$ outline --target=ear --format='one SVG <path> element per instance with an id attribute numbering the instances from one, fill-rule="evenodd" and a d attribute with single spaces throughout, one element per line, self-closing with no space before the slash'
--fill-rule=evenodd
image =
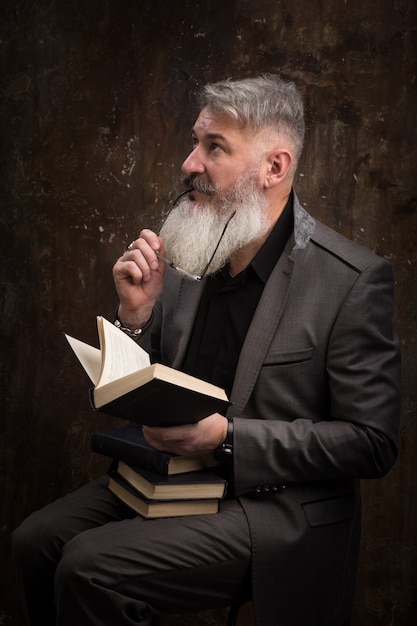
<path id="1" fill-rule="evenodd" d="M 266 161 L 266 169 L 264 177 L 264 188 L 270 188 L 274 187 L 283 181 L 289 173 L 293 162 L 293 158 L 290 152 L 283 148 L 272 150 L 267 156 Z"/>

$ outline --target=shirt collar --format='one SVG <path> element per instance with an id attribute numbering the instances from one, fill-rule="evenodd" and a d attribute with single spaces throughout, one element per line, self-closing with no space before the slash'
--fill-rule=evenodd
<path id="1" fill-rule="evenodd" d="M 293 230 L 294 226 L 293 201 L 293 192 L 291 192 L 283 211 L 265 242 L 247 267 L 239 274 L 232 279 L 229 272 L 229 264 L 227 263 L 214 278 L 221 278 L 225 283 L 238 285 L 245 282 L 248 274 L 254 274 L 261 282 L 266 283 L 274 267 L 278 261 Z"/>

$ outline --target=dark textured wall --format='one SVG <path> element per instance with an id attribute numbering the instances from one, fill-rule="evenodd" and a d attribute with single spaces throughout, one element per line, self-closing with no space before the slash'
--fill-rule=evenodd
<path id="1" fill-rule="evenodd" d="M 403 346 L 405 391 L 400 460 L 384 480 L 364 482 L 364 537 L 353 626 L 409 626 L 416 621 L 417 556 L 416 475 L 417 470 L 416 383 L 417 144 L 416 139 L 416 3 L 412 0 L 310 0 L 141 0 L 2 0 L 0 23 L 1 103 L 0 117 L 1 211 L 0 215 L 1 275 L 1 455 L 1 573 L 0 624 L 22 626 L 10 565 L 9 532 L 30 512 L 103 471 L 103 461 L 89 453 L 89 432 L 112 422 L 90 410 L 87 398 L 88 383 L 63 339 L 66 331 L 90 342 L 96 342 L 95 314 L 111 315 L 117 305 L 110 274 L 113 261 L 143 226 L 157 227 L 160 215 L 179 188 L 179 166 L 190 145 L 189 132 L 194 116 L 194 94 L 198 86 L 209 80 L 275 71 L 295 80 L 305 97 L 307 125 L 306 148 L 295 185 L 303 203 L 314 216 L 392 260 L 396 271 L 398 326 Z M 219 624 L 219 613 L 168 622 L 174 624 Z"/>

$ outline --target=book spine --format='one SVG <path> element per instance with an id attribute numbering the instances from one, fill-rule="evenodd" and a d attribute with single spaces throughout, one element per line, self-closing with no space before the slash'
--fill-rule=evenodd
<path id="1" fill-rule="evenodd" d="M 164 454 L 135 444 L 128 441 L 101 437 L 94 433 L 91 439 L 91 449 L 95 452 L 124 462 L 129 465 L 134 465 L 160 474 L 166 476 L 168 475 L 169 461 L 169 456 Z"/>

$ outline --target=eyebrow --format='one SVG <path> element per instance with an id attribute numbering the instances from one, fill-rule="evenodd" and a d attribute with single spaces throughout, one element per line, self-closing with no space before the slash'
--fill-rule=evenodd
<path id="1" fill-rule="evenodd" d="M 203 134 L 203 138 L 212 141 L 219 140 L 228 145 L 230 145 L 229 141 L 225 136 L 220 133 L 219 133 L 209 132 L 211 133 Z M 191 133 L 193 137 L 198 138 L 194 127 L 191 132 Z"/>
<path id="2" fill-rule="evenodd" d="M 228 141 L 225 136 L 220 133 L 209 133 L 205 136 L 209 139 L 219 139 L 227 143 L 228 143 Z"/>

